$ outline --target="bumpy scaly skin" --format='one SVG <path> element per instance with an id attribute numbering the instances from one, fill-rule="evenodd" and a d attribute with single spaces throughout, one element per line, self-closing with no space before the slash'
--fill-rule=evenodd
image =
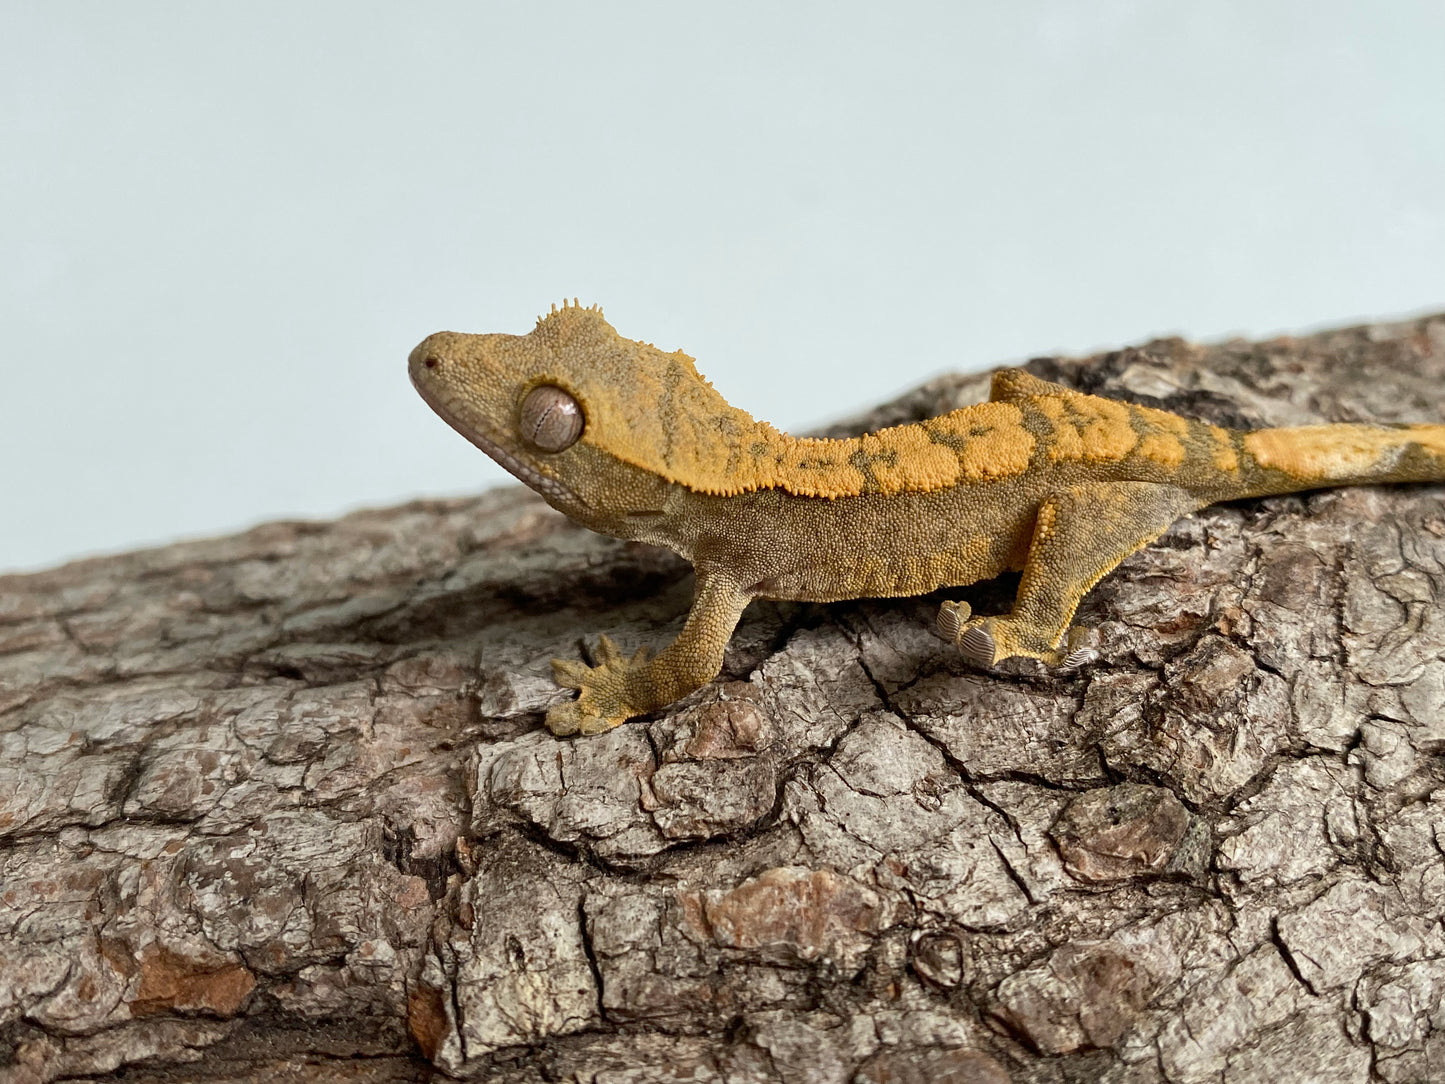
<path id="1" fill-rule="evenodd" d="M 1088 632 L 1069 624 L 1085 592 L 1129 555 L 1156 538 L 1179 516 L 1221 500 L 1345 484 L 1445 480 L 1445 426 L 1332 425 L 1247 432 L 1223 429 L 1171 414 L 1083 394 L 1012 368 L 996 372 L 989 401 L 922 422 L 843 440 L 795 439 L 725 403 L 686 356 L 620 337 L 596 309 L 564 304 L 524 336 L 437 333 L 410 354 L 410 374 L 419 392 L 446 421 L 567 515 L 599 532 L 669 547 L 692 561 L 698 574 L 695 599 L 681 635 L 663 651 L 625 656 L 604 636 L 594 666 L 556 659 L 556 680 L 580 695 L 548 712 L 547 724 L 556 734 L 594 734 L 669 704 L 717 676 L 728 639 L 748 602 L 757 597 L 820 601 L 919 594 L 1019 570 L 1023 573 L 1011 614 L 974 618 L 965 603 L 943 603 L 937 626 L 977 666 L 1023 655 L 1068 670 L 1092 658 Z M 551 405 L 571 399 L 583 414 L 581 433 L 543 419 Z M 576 442 L 549 451 L 559 438 Z"/>

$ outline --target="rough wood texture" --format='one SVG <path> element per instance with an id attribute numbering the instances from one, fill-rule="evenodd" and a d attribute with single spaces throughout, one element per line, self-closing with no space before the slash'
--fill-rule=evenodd
<path id="1" fill-rule="evenodd" d="M 752 608 L 730 647 L 724 678 L 660 717 L 586 741 L 556 741 L 538 722 L 556 696 L 546 661 L 602 630 L 629 647 L 673 634 L 690 592 L 686 566 L 667 555 L 583 533 L 521 489 L 353 515 L 333 524 L 271 524 L 243 534 L 0 578 L 0 1080 L 37 1083 L 126 1070 L 126 1081 L 418 1081 L 445 1072 L 495 1081 L 1222 1082 L 1445 1081 L 1445 487 L 1337 490 L 1219 507 L 1187 519 L 1101 584 L 1081 613 L 1102 630 L 1102 662 L 1077 677 L 972 673 L 930 630 L 936 599 Z M 1445 317 L 1298 339 L 1200 348 L 1169 340 L 1084 361 L 1036 361 L 1040 375 L 1233 425 L 1445 417 Z M 985 377 L 944 377 L 863 419 L 859 427 L 922 417 L 981 397 Z M 957 592 L 984 611 L 1004 605 L 1010 584 Z"/>

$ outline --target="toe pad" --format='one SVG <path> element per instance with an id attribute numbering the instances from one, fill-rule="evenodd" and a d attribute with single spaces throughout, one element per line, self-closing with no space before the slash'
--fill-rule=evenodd
<path id="1" fill-rule="evenodd" d="M 937 629 L 942 638 L 951 643 L 956 642 L 965 622 L 971 615 L 971 609 L 968 604 L 963 602 L 946 601 L 941 604 L 937 614 L 936 623 Z"/>
<path id="2" fill-rule="evenodd" d="M 976 626 L 967 630 L 958 641 L 960 651 L 969 662 L 979 667 L 991 667 L 995 661 L 996 643 L 993 636 L 983 627 Z"/>

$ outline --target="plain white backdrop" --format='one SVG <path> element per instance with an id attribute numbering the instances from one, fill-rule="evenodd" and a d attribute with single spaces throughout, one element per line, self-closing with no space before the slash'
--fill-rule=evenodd
<path id="1" fill-rule="evenodd" d="M 856 410 L 947 368 L 972 369 L 1042 353 L 1086 351 L 1175 332 L 1202 339 L 1300 329 L 1418 311 L 1445 303 L 1445 8 L 1437 0 L 1159 3 L 1116 0 L 918 3 L 430 3 L 5 0 L 0 6 L 0 569 L 40 567 L 78 555 L 238 528 L 274 516 L 326 517 L 360 505 L 476 490 L 505 476 L 426 410 L 405 381 L 406 352 L 431 330 L 522 332 L 563 296 L 601 303 L 622 334 L 689 351 L 732 402 L 793 431 Z"/>

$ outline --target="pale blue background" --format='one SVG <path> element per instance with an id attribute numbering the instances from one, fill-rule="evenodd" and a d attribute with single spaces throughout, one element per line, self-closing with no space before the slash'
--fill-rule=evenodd
<path id="1" fill-rule="evenodd" d="M 600 302 L 623 334 L 686 350 L 734 403 L 794 430 L 855 410 L 935 373 L 1056 351 L 1081 352 L 1170 332 L 1211 339 L 1406 313 L 1445 303 L 1445 4 L 1421 2 L 1276 2 L 672 3 L 38 2 L 3 1 L 0 24 L 0 568 L 37 567 L 76 555 L 429 494 L 457 494 L 501 480 L 500 471 L 428 413 L 404 380 L 406 351 L 432 329 L 527 331 L 537 314 L 565 295 Z"/>

